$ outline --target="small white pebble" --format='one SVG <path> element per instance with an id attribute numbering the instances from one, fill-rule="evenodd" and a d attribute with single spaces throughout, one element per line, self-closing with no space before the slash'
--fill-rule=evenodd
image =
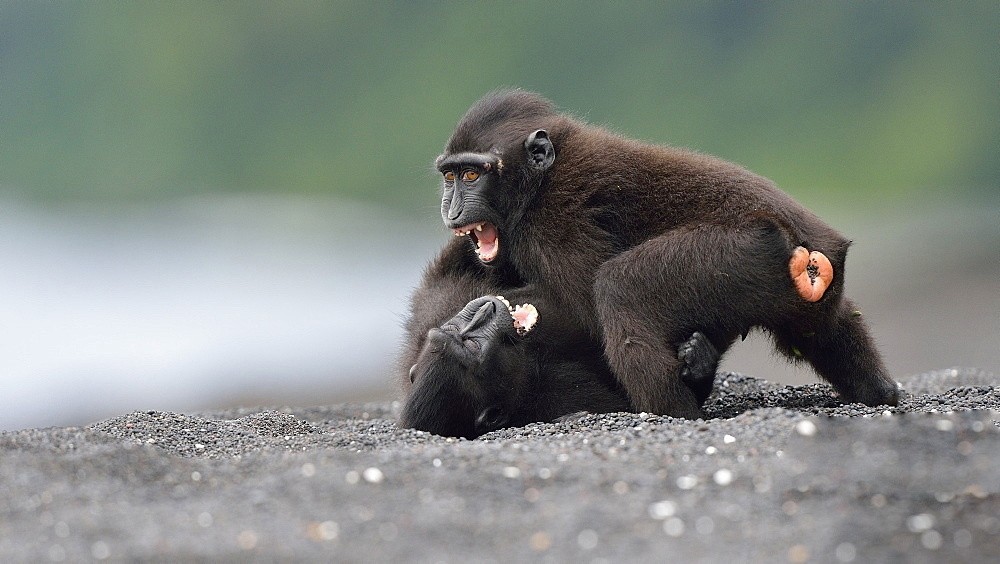
<path id="1" fill-rule="evenodd" d="M 663 526 L 663 530 L 668 536 L 675 537 L 681 536 L 684 532 L 685 527 L 683 521 L 677 517 L 672 517 L 664 521 Z"/>
<path id="2" fill-rule="evenodd" d="M 934 496 L 937 501 L 941 503 L 947 503 L 954 499 L 955 495 L 950 492 L 935 492 Z"/>
<path id="3" fill-rule="evenodd" d="M 251 530 L 244 530 L 237 536 L 237 542 L 240 548 L 244 550 L 251 550 L 256 547 L 258 540 L 257 534 Z"/>
<path id="4" fill-rule="evenodd" d="M 352 485 L 358 483 L 360 479 L 360 474 L 356 471 L 352 470 L 345 473 L 345 482 Z"/>
<path id="5" fill-rule="evenodd" d="M 191 480 L 196 482 L 201 480 L 202 477 L 200 472 L 194 470 L 191 474 Z"/>
<path id="6" fill-rule="evenodd" d="M 521 476 L 521 472 L 519 468 L 512 466 L 508 466 L 503 468 L 502 473 L 503 476 L 510 479 L 516 479 Z"/>
<path id="7" fill-rule="evenodd" d="M 311 477 L 315 475 L 316 471 L 315 465 L 311 463 L 304 463 L 300 469 L 301 473 L 304 477 Z"/>
<path id="8" fill-rule="evenodd" d="M 340 530 L 337 522 L 331 520 L 320 522 L 316 529 L 317 535 L 320 539 L 329 541 L 338 538 Z"/>
<path id="9" fill-rule="evenodd" d="M 720 469 L 714 473 L 713 478 L 716 484 L 724 486 L 731 484 L 734 478 L 732 471 L 724 468 Z"/>
<path id="10" fill-rule="evenodd" d="M 697 484 L 698 480 L 696 476 L 692 475 L 685 475 L 677 478 L 676 483 L 677 487 L 684 490 L 688 490 L 694 488 Z"/>
<path id="11" fill-rule="evenodd" d="M 435 467 L 439 467 L 442 465 L 442 461 L 438 458 L 434 458 L 432 461 L 432 465 Z"/>
<path id="12" fill-rule="evenodd" d="M 199 526 L 203 528 L 207 528 L 211 526 L 214 521 L 213 517 L 210 513 L 206 512 L 202 512 L 196 517 L 196 521 Z"/>
<path id="13" fill-rule="evenodd" d="M 922 544 L 926 549 L 935 550 L 941 548 L 943 541 L 942 535 L 937 531 L 932 529 L 922 533 L 920 539 Z"/>
<path id="14" fill-rule="evenodd" d="M 851 542 L 844 542 L 837 545 L 835 549 L 835 556 L 838 562 L 850 563 L 854 561 L 857 554 L 856 548 Z"/>
<path id="15" fill-rule="evenodd" d="M 733 435 L 725 434 L 723 440 L 725 444 L 730 444 L 735 442 L 736 438 Z"/>
<path id="16" fill-rule="evenodd" d="M 598 534 L 593 529 L 584 529 L 578 534 L 577 541 L 581 549 L 590 551 L 589 550 L 595 549 L 599 542 Z"/>
<path id="17" fill-rule="evenodd" d="M 923 513 L 911 516 L 906 520 L 907 527 L 910 531 L 916 533 L 925 531 L 931 529 L 934 525 L 935 521 L 934 516 L 928 513 Z"/>
<path id="18" fill-rule="evenodd" d="M 542 479 L 547 479 L 551 478 L 552 474 L 552 471 L 548 468 L 543 467 L 538 470 L 538 477 Z"/>
<path id="19" fill-rule="evenodd" d="M 714 446 L 709 446 L 705 449 L 705 453 L 709 455 L 713 455 L 717 452 L 717 448 Z"/>
<path id="20" fill-rule="evenodd" d="M 676 507 L 675 503 L 669 500 L 664 500 L 650 504 L 648 508 L 648 512 L 651 518 L 659 520 L 665 519 L 674 515 L 676 511 Z"/>
<path id="21" fill-rule="evenodd" d="M 935 426 L 939 431 L 948 432 L 952 431 L 954 429 L 954 425 L 952 421 L 946 419 L 942 419 L 935 422 Z"/>
<path id="22" fill-rule="evenodd" d="M 110 557 L 110 549 L 106 542 L 100 541 L 95 541 L 91 546 L 91 553 L 92 557 L 96 560 L 104 560 Z"/>
<path id="23" fill-rule="evenodd" d="M 965 548 L 971 546 L 972 542 L 972 536 L 971 532 L 963 528 L 956 531 L 953 536 L 953 541 L 955 545 L 961 548 Z"/>
<path id="24" fill-rule="evenodd" d="M 383 481 L 384 475 L 380 469 L 373 467 L 369 467 L 363 471 L 362 476 L 364 480 L 370 483 L 379 483 Z"/>
<path id="25" fill-rule="evenodd" d="M 815 424 L 809 420 L 804 420 L 797 423 L 795 427 L 796 432 L 800 435 L 810 437 L 815 435 L 817 431 Z"/>

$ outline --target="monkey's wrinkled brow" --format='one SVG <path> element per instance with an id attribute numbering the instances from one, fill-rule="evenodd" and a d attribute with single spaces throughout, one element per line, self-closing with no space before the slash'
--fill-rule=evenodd
<path id="1" fill-rule="evenodd" d="M 464 166 L 471 166 L 486 169 L 496 169 L 499 159 L 496 155 L 478 153 L 464 152 L 461 153 L 442 155 L 437 158 L 435 163 L 438 170 L 442 172 Z"/>

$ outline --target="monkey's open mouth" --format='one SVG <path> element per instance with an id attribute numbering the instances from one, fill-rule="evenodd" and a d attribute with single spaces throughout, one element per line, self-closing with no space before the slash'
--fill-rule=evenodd
<path id="1" fill-rule="evenodd" d="M 467 225 L 456 229 L 454 231 L 455 236 L 470 236 L 477 247 L 476 252 L 482 262 L 491 262 L 498 256 L 499 250 L 499 237 L 498 232 L 495 226 L 488 222 L 484 222 Z"/>

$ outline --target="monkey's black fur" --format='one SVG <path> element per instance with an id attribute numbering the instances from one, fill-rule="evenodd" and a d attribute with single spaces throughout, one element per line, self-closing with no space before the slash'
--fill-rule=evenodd
<path id="1" fill-rule="evenodd" d="M 424 345 L 426 334 L 478 296 L 501 293 L 516 303 L 533 302 L 541 313 L 538 326 L 549 339 L 546 350 L 563 351 L 568 359 L 603 346 L 604 358 L 635 410 L 694 418 L 701 415 L 699 398 L 680 378 L 684 366 L 676 348 L 698 330 L 722 353 L 754 327 L 771 333 L 778 349 L 791 357 L 805 359 L 847 400 L 873 405 L 897 403 L 899 395 L 855 307 L 843 294 L 845 260 L 849 241 L 765 179 L 729 162 L 688 151 L 636 142 L 557 112 L 549 101 L 526 91 L 493 92 L 474 104 L 459 123 L 436 165 L 445 176 L 441 213 L 446 226 L 463 234 L 445 247 L 414 294 L 403 365 L 410 366 Z M 833 280 L 820 300 L 807 303 L 795 290 L 787 265 L 797 246 L 824 253 L 833 264 Z"/>
<path id="2" fill-rule="evenodd" d="M 455 316 L 427 333 L 426 341 L 409 373 L 412 386 L 400 417 L 401 424 L 442 435 L 471 438 L 507 426 L 521 426 L 532 422 L 551 421 L 582 411 L 594 413 L 629 411 L 631 407 L 624 391 L 611 373 L 598 346 L 553 350 L 544 335 L 532 331 L 526 334 L 518 334 L 506 304 L 495 296 L 485 296 L 471 301 Z M 683 345 L 684 380 L 703 403 L 711 391 L 719 355 L 703 335 L 696 333 Z"/>

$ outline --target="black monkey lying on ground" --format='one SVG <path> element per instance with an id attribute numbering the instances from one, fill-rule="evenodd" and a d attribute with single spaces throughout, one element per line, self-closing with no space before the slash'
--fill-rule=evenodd
<path id="1" fill-rule="evenodd" d="M 503 296 L 485 296 L 471 301 L 454 317 L 428 332 L 426 343 L 409 372 L 413 384 L 400 417 L 400 424 L 441 435 L 474 438 L 484 433 L 508 426 L 522 426 L 532 422 L 547 422 L 580 412 L 600 413 L 632 410 L 627 396 L 610 371 L 599 346 L 552 350 L 545 332 L 532 330 L 538 317 L 534 306 L 512 306 Z M 684 364 L 682 378 L 702 404 L 711 392 L 719 354 L 701 333 L 694 333 L 680 348 L 678 353 Z M 551 331 L 559 331 L 557 322 L 542 326 Z"/>
<path id="2" fill-rule="evenodd" d="M 701 416 L 700 400 L 680 376 L 684 366 L 676 348 L 698 330 L 723 354 L 738 337 L 758 327 L 772 334 L 777 348 L 793 359 L 804 359 L 848 401 L 873 405 L 898 403 L 898 393 L 854 305 L 843 295 L 844 265 L 849 241 L 774 186 L 771 182 L 729 162 L 679 149 L 649 145 L 630 140 L 556 112 L 551 103 L 535 94 L 515 90 L 492 93 L 474 104 L 458 124 L 436 166 L 443 176 L 442 218 L 456 236 L 429 268 L 413 298 L 402 365 L 413 366 L 429 333 L 475 297 L 502 294 L 516 302 L 545 303 L 539 325 L 551 318 L 559 330 L 549 332 L 548 351 L 602 350 L 611 372 L 625 391 L 633 410 L 693 418 Z M 412 396 L 408 371 L 403 369 L 409 404 L 433 401 L 428 396 Z"/>

